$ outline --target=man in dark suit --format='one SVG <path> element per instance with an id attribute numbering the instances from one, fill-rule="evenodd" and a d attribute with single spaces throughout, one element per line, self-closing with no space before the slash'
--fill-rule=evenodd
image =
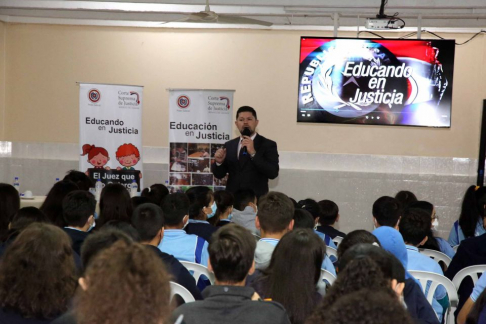
<path id="1" fill-rule="evenodd" d="M 215 163 L 212 164 L 212 171 L 215 177 L 219 179 L 224 178 L 228 173 L 228 179 L 226 189 L 233 193 L 240 189 L 252 189 L 258 197 L 264 195 L 269 191 L 268 184 L 268 179 L 274 179 L 278 176 L 279 168 L 279 157 L 276 143 L 256 133 L 256 128 L 259 123 L 256 112 L 252 107 L 244 106 L 237 110 L 235 125 L 240 132 L 241 136 L 229 141 L 225 143 L 224 148 L 218 150 L 215 154 Z"/>

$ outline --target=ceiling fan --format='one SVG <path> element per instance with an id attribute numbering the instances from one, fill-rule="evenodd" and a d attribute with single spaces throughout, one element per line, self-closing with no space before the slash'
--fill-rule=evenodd
<path id="1" fill-rule="evenodd" d="M 212 23 L 235 24 L 250 24 L 255 25 L 270 26 L 274 24 L 266 21 L 265 21 L 238 16 L 219 14 L 215 12 L 210 10 L 209 1 L 210 0 L 206 0 L 205 10 L 195 13 L 191 13 L 187 15 L 183 18 L 179 20 L 169 22 L 179 22 L 202 23 Z"/>

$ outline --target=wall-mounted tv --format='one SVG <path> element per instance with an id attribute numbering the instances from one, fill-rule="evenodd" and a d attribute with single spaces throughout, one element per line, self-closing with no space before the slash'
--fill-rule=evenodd
<path id="1" fill-rule="evenodd" d="M 453 40 L 366 39 L 301 37 L 298 105 L 297 122 L 416 126 L 439 127 L 450 127 L 455 44 Z"/>

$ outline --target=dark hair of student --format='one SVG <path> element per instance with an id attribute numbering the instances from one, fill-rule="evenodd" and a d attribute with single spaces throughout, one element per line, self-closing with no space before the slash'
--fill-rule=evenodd
<path id="1" fill-rule="evenodd" d="M 315 225 L 314 220 L 314 219 L 310 213 L 306 210 L 297 208 L 294 212 L 294 219 L 293 217 L 294 223 L 294 230 L 298 228 L 302 228 L 313 229 Z"/>
<path id="2" fill-rule="evenodd" d="M 119 220 L 129 222 L 133 211 L 132 202 L 128 190 L 122 185 L 118 183 L 113 183 L 111 184 L 107 184 L 103 189 L 101 193 L 99 205 L 100 207 L 100 212 L 99 217 L 97 220 L 97 226 L 101 227 L 110 220 Z"/>
<path id="3" fill-rule="evenodd" d="M 289 225 L 293 218 L 294 210 L 294 206 L 292 202 L 285 194 L 278 192 L 268 192 L 265 196 L 261 197 L 258 203 L 258 218 L 262 229 L 268 233 L 278 233 L 284 231 Z"/>
<path id="4" fill-rule="evenodd" d="M 94 196 L 90 192 L 81 190 L 76 190 L 71 192 L 64 198 L 62 203 L 63 215 L 65 223 L 67 226 L 82 227 L 87 223 L 89 217 L 94 215 L 96 207 L 96 201 Z"/>
<path id="5" fill-rule="evenodd" d="M 186 194 L 182 193 L 173 193 L 166 196 L 162 204 L 162 208 L 164 215 L 164 221 L 166 225 L 171 226 L 176 226 L 181 224 L 185 215 L 188 215 L 189 212 L 190 202 Z"/>
<path id="6" fill-rule="evenodd" d="M 142 190 L 141 195 L 141 197 L 145 197 L 149 199 L 150 201 L 151 202 L 159 206 L 161 205 L 163 199 L 169 194 L 169 190 L 168 189 L 165 185 L 161 184 L 154 184 Z"/>
<path id="7" fill-rule="evenodd" d="M 332 225 L 335 223 L 339 213 L 339 209 L 337 205 L 337 204 L 330 200 L 323 200 L 318 202 L 320 209 L 319 223 L 324 226 L 328 225 Z"/>
<path id="8" fill-rule="evenodd" d="M 214 192 L 214 198 L 216 205 L 217 209 L 215 214 L 214 217 L 213 217 L 208 220 L 210 224 L 216 226 L 220 219 L 223 214 L 228 211 L 228 209 L 232 207 L 234 203 L 234 198 L 233 196 L 230 192 L 223 190 L 219 191 Z"/>
<path id="9" fill-rule="evenodd" d="M 234 200 L 235 198 L 234 204 L 234 208 L 240 211 L 242 211 L 248 206 L 250 202 L 253 203 L 255 202 L 256 196 L 255 192 L 251 189 L 238 189 L 234 194 Z"/>
<path id="10" fill-rule="evenodd" d="M 16 213 L 11 222 L 10 230 L 20 231 L 22 230 L 31 224 L 35 222 L 42 223 L 50 223 L 48 217 L 41 211 L 38 208 L 29 206 L 30 207 L 23 207 Z"/>
<path id="11" fill-rule="evenodd" d="M 298 207 L 307 211 L 313 216 L 314 220 L 320 216 L 321 212 L 319 205 L 315 200 L 308 198 L 307 199 L 301 200 L 298 203 Z"/>
<path id="12" fill-rule="evenodd" d="M 152 203 L 152 202 L 149 198 L 140 196 L 133 196 L 135 197 L 131 197 L 132 207 L 134 211 L 138 206 L 139 206 L 146 203 Z"/>
<path id="13" fill-rule="evenodd" d="M 252 113 L 252 114 L 255 118 L 256 121 L 258 119 L 257 114 L 254 108 L 253 108 L 249 106 L 241 106 L 237 111 L 236 115 L 236 119 L 238 119 L 240 113 L 244 112 L 248 112 Z"/>
<path id="14" fill-rule="evenodd" d="M 85 291 L 78 290 L 74 311 L 78 324 L 107 323 L 129 324 L 134 323 L 166 323 L 171 312 L 169 300 L 170 296 L 170 287 L 169 282 L 170 278 L 162 261 L 158 256 L 141 244 L 118 241 L 110 247 L 100 252 L 90 263 L 86 270 L 85 275 L 87 282 L 87 287 Z"/>
<path id="15" fill-rule="evenodd" d="M 117 241 L 121 240 L 128 244 L 129 243 L 133 242 L 133 240 L 130 236 L 119 230 L 114 228 L 103 228 L 103 229 L 88 236 L 84 242 L 81 248 L 81 259 L 85 269 L 88 267 L 91 261 L 98 253 L 107 248 L 112 246 Z"/>
<path id="16" fill-rule="evenodd" d="M 384 196 L 376 200 L 373 205 L 372 213 L 379 225 L 386 226 L 395 227 L 399 220 L 402 212 L 400 203 L 395 198 Z"/>
<path id="17" fill-rule="evenodd" d="M 379 240 L 371 233 L 365 230 L 354 230 L 346 235 L 338 246 L 337 250 L 338 260 L 342 257 L 347 250 L 353 246 L 362 243 L 375 244 L 381 247 Z"/>
<path id="18" fill-rule="evenodd" d="M 486 203 L 486 188 L 482 187 L 470 186 L 467 190 L 464 196 L 462 204 L 461 211 L 459 219 L 459 224 L 464 234 L 465 238 L 474 237 L 475 233 L 475 229 L 477 224 L 481 219 L 485 217 L 485 210 L 484 206 Z"/>
<path id="19" fill-rule="evenodd" d="M 189 219 L 200 220 L 205 220 L 208 218 L 207 217 L 203 210 L 204 206 L 198 203 L 194 203 L 190 205 L 188 213 L 189 217 Z"/>
<path id="20" fill-rule="evenodd" d="M 479 321 L 481 314 L 483 311 L 486 305 L 486 288 L 479 296 L 471 310 L 468 315 L 466 319 L 466 324 L 475 324 L 480 323 Z"/>
<path id="21" fill-rule="evenodd" d="M 61 227 L 67 226 L 63 216 L 63 212 L 62 207 L 63 199 L 71 192 L 79 189 L 77 185 L 73 182 L 68 180 L 63 180 L 54 184 L 47 196 L 40 209 L 50 220 L 52 224 Z"/>
<path id="22" fill-rule="evenodd" d="M 203 206 L 204 207 L 212 207 L 210 206 L 212 199 L 213 201 L 213 192 L 209 187 L 203 186 L 193 186 L 195 187 L 190 187 L 185 193 L 187 196 L 191 204 L 197 203 Z"/>
<path id="23" fill-rule="evenodd" d="M 393 292 L 391 288 L 383 288 L 378 291 L 373 288 L 367 288 L 342 297 L 330 308 L 320 322 L 310 321 L 306 323 L 335 324 L 387 324 L 391 323 L 398 324 L 412 324 L 413 322 L 407 311 L 399 302 L 396 298 L 392 298 Z"/>
<path id="24" fill-rule="evenodd" d="M 434 206 L 430 203 L 426 201 L 417 201 L 415 202 L 410 204 L 408 208 L 415 208 L 420 209 L 426 212 L 428 216 L 423 215 L 428 219 L 429 217 L 432 221 L 432 215 L 434 211 Z M 427 236 L 428 238 L 424 245 L 422 245 L 422 248 L 434 250 L 441 252 L 440 247 L 433 233 L 432 229 L 432 225 L 431 223 L 429 229 L 428 227 Z"/>
<path id="25" fill-rule="evenodd" d="M 404 210 L 399 226 L 399 230 L 405 242 L 414 246 L 416 246 L 426 238 L 431 225 L 431 218 L 429 214 L 425 211 L 421 209 L 413 208 L 408 208 Z"/>
<path id="26" fill-rule="evenodd" d="M 360 257 L 350 261 L 344 269 L 340 271 L 339 275 L 324 297 L 321 303 L 309 319 L 308 324 L 312 319 L 312 323 L 323 323 L 330 309 L 338 300 L 347 295 L 352 294 L 361 289 L 371 289 L 375 291 L 390 289 L 390 281 L 386 280 L 379 266 L 369 257 Z M 397 300 L 396 293 L 395 295 L 389 295 Z"/>
<path id="27" fill-rule="evenodd" d="M 141 205 L 135 209 L 131 219 L 133 226 L 137 231 L 139 235 L 142 242 L 148 242 L 152 240 L 159 232 L 164 226 L 164 218 L 162 208 L 154 204 L 148 203 Z"/>
<path id="28" fill-rule="evenodd" d="M 63 180 L 73 181 L 71 182 L 73 182 L 77 185 L 80 190 L 89 191 L 89 187 L 90 188 L 95 186 L 94 181 L 89 178 L 84 172 L 82 172 L 75 170 L 69 170 Z"/>
<path id="29" fill-rule="evenodd" d="M 25 228 L 6 250 L 0 265 L 0 304 L 2 308 L 19 314 L 25 318 L 52 319 L 67 311 L 68 305 L 74 293 L 76 286 L 75 267 L 70 238 L 63 230 L 53 225 L 38 223 L 34 223 Z"/>
<path id="30" fill-rule="evenodd" d="M 234 224 L 229 224 L 218 229 L 212 236 L 208 249 L 211 265 L 216 278 L 219 282 L 228 283 L 237 283 L 244 280 L 252 266 L 254 259 L 254 254 L 256 246 L 256 242 L 254 236 L 246 229 L 241 226 Z"/>
<path id="31" fill-rule="evenodd" d="M 132 224 L 126 221 L 116 220 L 111 220 L 103 225 L 102 229 L 104 230 L 111 229 L 115 229 L 120 231 L 124 233 L 129 236 L 132 240 L 136 242 L 140 242 L 141 240 L 138 232 L 132 225 Z"/>
<path id="32" fill-rule="evenodd" d="M 312 313 L 318 301 L 316 297 L 317 292 L 316 287 L 320 276 L 322 264 L 326 250 L 325 242 L 310 229 L 305 229 L 301 228 L 289 232 L 283 236 L 273 252 L 269 267 L 264 271 L 264 275 L 261 279 L 263 283 L 264 296 L 282 304 L 287 311 L 292 324 L 303 324 L 308 316 Z"/>
<path id="33" fill-rule="evenodd" d="M 8 226 L 14 216 L 20 208 L 20 202 L 19 193 L 11 184 L 0 183 L 0 237 L 3 241 L 8 230 Z"/>
<path id="34" fill-rule="evenodd" d="M 399 191 L 394 198 L 398 200 L 402 207 L 402 208 L 406 208 L 407 207 L 412 203 L 417 202 L 418 200 L 415 195 L 412 192 L 408 191 Z"/>

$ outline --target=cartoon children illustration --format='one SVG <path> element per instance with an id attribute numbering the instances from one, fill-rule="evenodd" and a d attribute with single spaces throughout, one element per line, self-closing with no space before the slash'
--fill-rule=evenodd
<path id="1" fill-rule="evenodd" d="M 126 143 L 117 148 L 116 157 L 118 161 L 123 167 L 123 168 L 117 166 L 117 170 L 136 170 L 133 166 L 137 164 L 140 160 L 140 155 L 139 151 L 136 146 L 130 143 L 126 144 Z M 140 173 L 140 178 L 142 178 L 142 173 Z"/>
<path id="2" fill-rule="evenodd" d="M 88 155 L 88 162 L 96 169 L 103 169 L 110 170 L 110 167 L 106 166 L 105 168 L 105 166 L 108 162 L 110 160 L 109 155 L 106 149 L 102 147 L 97 147 L 94 145 L 84 144 L 82 147 L 83 152 L 82 156 L 87 155 Z"/>

